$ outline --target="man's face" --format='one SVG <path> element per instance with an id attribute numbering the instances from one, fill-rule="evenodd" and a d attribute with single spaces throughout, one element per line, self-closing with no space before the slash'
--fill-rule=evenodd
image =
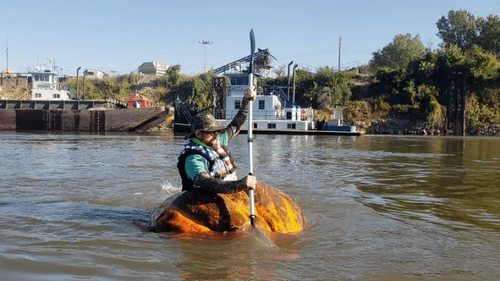
<path id="1" fill-rule="evenodd" d="M 196 137 L 198 138 L 204 143 L 208 145 L 213 145 L 216 140 L 217 142 L 217 132 L 204 132 L 200 130 L 196 130 L 195 133 Z"/>

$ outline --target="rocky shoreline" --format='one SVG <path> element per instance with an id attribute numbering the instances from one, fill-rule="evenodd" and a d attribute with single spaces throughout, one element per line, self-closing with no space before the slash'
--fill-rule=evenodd
<path id="1" fill-rule="evenodd" d="M 368 134 L 386 134 L 409 135 L 454 135 L 454 132 L 433 126 L 427 122 L 419 121 L 413 121 L 406 119 L 388 118 L 386 119 L 382 119 L 375 121 L 368 125 L 366 123 L 362 124 L 357 124 L 355 125 L 361 128 L 365 128 L 365 132 Z M 491 124 L 483 128 L 467 128 L 467 135 L 474 136 L 500 136 L 500 124 Z"/>

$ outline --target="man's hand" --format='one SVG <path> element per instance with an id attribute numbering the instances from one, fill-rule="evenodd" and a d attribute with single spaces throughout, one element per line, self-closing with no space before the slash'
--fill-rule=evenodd
<path id="1" fill-rule="evenodd" d="M 251 189 L 251 188 L 255 190 L 257 181 L 255 176 L 249 175 L 242 178 L 242 181 L 246 183 L 246 185 L 247 189 Z"/>
<path id="2" fill-rule="evenodd" d="M 250 86 L 252 87 L 247 88 L 244 93 L 244 99 L 254 101 L 256 100 L 256 87 L 254 86 Z"/>

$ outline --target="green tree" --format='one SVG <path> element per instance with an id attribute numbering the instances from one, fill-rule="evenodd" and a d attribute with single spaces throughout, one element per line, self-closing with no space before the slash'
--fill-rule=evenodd
<path id="1" fill-rule="evenodd" d="M 437 56 L 435 52 L 428 51 L 423 58 L 415 60 L 409 63 L 407 70 L 407 76 L 415 81 L 417 85 L 425 84 L 432 85 L 435 83 L 434 79 L 434 75 L 436 64 Z"/>
<path id="2" fill-rule="evenodd" d="M 448 12 L 448 17 L 441 17 L 436 23 L 438 30 L 437 34 L 443 41 L 443 47 L 448 47 L 452 45 L 455 45 L 462 49 L 466 49 L 472 47 L 472 45 L 476 43 L 479 34 L 480 20 L 475 18 L 475 16 L 464 10 L 454 11 L 452 10 Z"/>
<path id="3" fill-rule="evenodd" d="M 283 65 L 280 66 L 275 68 L 274 69 L 273 71 L 276 77 L 279 78 L 285 77 L 287 73 L 286 74 L 285 68 L 287 68 Z"/>
<path id="4" fill-rule="evenodd" d="M 474 134 L 481 134 L 487 131 L 487 127 L 491 124 L 498 124 L 500 121 L 500 115 L 496 112 L 495 108 L 490 107 L 482 103 L 480 103 L 476 95 L 473 94 L 467 97 L 467 126 L 469 129 L 469 133 Z"/>
<path id="5" fill-rule="evenodd" d="M 192 103 L 197 105 L 199 109 L 203 110 L 214 107 L 210 98 L 211 97 L 212 85 L 211 83 L 214 75 L 210 70 L 209 72 L 205 73 L 193 78 L 191 85 L 191 91 L 190 98 Z"/>
<path id="6" fill-rule="evenodd" d="M 421 58 L 425 55 L 425 49 L 418 35 L 414 37 L 409 34 L 401 35 L 403 34 L 399 34 L 394 37 L 392 42 L 378 51 L 373 53 L 372 59 L 370 62 L 370 68 L 375 69 L 385 67 L 396 69 L 401 69 L 406 68 L 411 61 Z"/>
<path id="7" fill-rule="evenodd" d="M 356 101 L 350 101 L 346 103 L 344 108 L 343 115 L 345 122 L 358 125 L 359 124 L 365 124 L 371 117 L 371 111 L 370 106 L 368 102 L 363 100 Z"/>
<path id="8" fill-rule="evenodd" d="M 371 85 L 370 90 L 373 94 L 373 98 L 380 98 L 384 100 L 388 101 L 392 104 L 397 104 L 401 103 L 400 98 L 402 91 L 405 87 L 405 83 L 407 75 L 406 73 L 406 69 L 393 69 L 386 67 L 384 67 L 379 69 L 376 73 L 375 78 L 376 83 Z"/>
<path id="9" fill-rule="evenodd" d="M 480 33 L 478 39 L 478 45 L 485 50 L 493 53 L 498 57 L 500 57 L 500 17 L 496 15 L 489 15 L 487 19 L 481 22 L 480 27 Z"/>
<path id="10" fill-rule="evenodd" d="M 310 79 L 309 86 L 304 88 L 305 96 L 309 97 L 313 106 L 320 108 L 331 110 L 336 106 L 345 104 L 345 102 L 349 100 L 352 94 L 350 87 L 350 78 L 348 74 L 344 72 L 336 72 L 333 68 L 327 67 L 321 67 Z"/>

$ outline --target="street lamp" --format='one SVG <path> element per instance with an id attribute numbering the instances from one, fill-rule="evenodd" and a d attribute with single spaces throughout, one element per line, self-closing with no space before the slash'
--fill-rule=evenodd
<path id="1" fill-rule="evenodd" d="M 76 75 L 76 98 L 78 101 L 79 97 L 79 72 L 81 68 L 81 66 L 77 68 Z"/>
<path id="2" fill-rule="evenodd" d="M 295 64 L 293 68 L 293 98 L 292 102 L 295 103 L 295 75 L 296 69 L 298 66 L 298 64 Z"/>
<path id="3" fill-rule="evenodd" d="M 201 40 L 203 41 L 199 41 L 199 44 L 202 44 L 204 47 L 204 72 L 206 72 L 206 66 L 207 50 L 207 45 L 215 44 L 214 43 L 214 42 L 206 40 Z"/>
<path id="4" fill-rule="evenodd" d="M 85 99 L 85 80 L 87 73 L 88 75 L 88 71 L 87 69 L 83 71 L 83 88 L 82 95 L 82 99 Z"/>
<path id="5" fill-rule="evenodd" d="M 288 71 L 287 75 L 288 77 L 287 92 L 287 99 L 290 100 L 290 68 L 293 63 L 293 59 L 288 65 Z"/>

